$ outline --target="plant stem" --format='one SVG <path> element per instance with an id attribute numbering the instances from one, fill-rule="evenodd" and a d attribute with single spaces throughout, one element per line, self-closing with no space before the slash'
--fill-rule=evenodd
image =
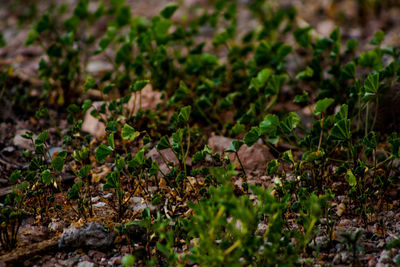
<path id="1" fill-rule="evenodd" d="M 321 114 L 321 121 L 320 126 L 321 128 L 319 140 L 317 151 L 318 152 L 319 152 L 322 140 L 323 131 L 323 127 L 324 119 Z"/>
<path id="2" fill-rule="evenodd" d="M 237 158 L 241 167 L 244 174 L 245 176 L 246 174 L 246 172 L 242 163 L 238 154 L 238 152 L 235 152 Z"/>

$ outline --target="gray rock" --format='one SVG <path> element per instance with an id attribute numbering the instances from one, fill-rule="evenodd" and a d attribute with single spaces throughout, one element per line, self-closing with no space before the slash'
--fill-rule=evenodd
<path id="1" fill-rule="evenodd" d="M 6 155 L 10 155 L 15 151 L 15 147 L 11 146 L 10 146 L 3 148 L 1 152 L 3 155 L 8 156 Z"/>
<path id="2" fill-rule="evenodd" d="M 274 159 L 273 155 L 269 151 L 267 147 L 259 143 L 255 143 L 250 147 L 244 144 L 240 149 L 238 153 L 240 159 L 244 166 L 245 170 L 265 170 L 268 161 Z M 226 151 L 226 147 L 227 149 L 234 139 L 229 138 L 221 136 L 211 136 L 208 141 L 208 145 L 212 149 L 213 153 L 218 152 L 222 154 Z M 230 159 L 233 160 L 237 160 L 234 153 L 229 153 Z"/>
<path id="3" fill-rule="evenodd" d="M 341 252 L 335 255 L 334 259 L 333 260 L 333 264 L 341 264 L 339 263 L 345 264 L 349 262 L 350 256 L 349 252 L 348 251 L 344 251 L 342 252 Z"/>
<path id="4" fill-rule="evenodd" d="M 30 130 L 24 129 L 22 129 L 17 131 L 13 139 L 13 144 L 18 147 L 24 149 L 28 149 L 33 150 L 33 148 L 34 148 L 31 140 L 30 139 L 26 139 L 21 136 L 22 135 L 29 131 Z M 36 139 L 36 135 L 34 135 L 33 138 L 34 141 Z"/>
<path id="5" fill-rule="evenodd" d="M 89 222 L 85 226 L 78 228 L 71 226 L 64 230 L 62 235 L 58 242 L 59 248 L 78 248 L 82 247 L 97 248 L 101 248 L 108 247 L 112 245 L 115 237 L 115 235 L 112 231 L 108 231 L 105 226 L 98 222 Z"/>
<path id="6" fill-rule="evenodd" d="M 158 163 L 160 171 L 161 171 L 165 174 L 169 173 L 169 169 L 163 158 L 164 157 L 167 162 L 172 162 L 175 166 L 179 164 L 179 162 L 172 149 L 165 149 L 158 152 L 156 148 L 155 147 L 148 152 L 147 151 L 146 158 L 150 158 Z M 192 162 L 190 158 L 187 158 L 186 163 L 188 166 L 192 166 Z"/>
<path id="7" fill-rule="evenodd" d="M 79 262 L 77 265 L 77 267 L 94 267 L 95 264 L 93 262 L 85 261 L 81 261 L 83 262 Z"/>
<path id="8" fill-rule="evenodd" d="M 95 60 L 88 63 L 86 68 L 87 72 L 94 73 L 102 73 L 113 69 L 113 67 L 109 62 L 97 60 Z"/>
<path id="9" fill-rule="evenodd" d="M 106 206 L 106 203 L 102 202 L 98 202 L 98 203 L 93 204 L 93 207 L 99 207 L 97 208 L 102 207 Z"/>
<path id="10" fill-rule="evenodd" d="M 311 244 L 319 247 L 326 248 L 326 247 L 328 243 L 328 238 L 325 236 L 318 236 L 313 240 L 312 240 Z"/>
<path id="11" fill-rule="evenodd" d="M 264 235 L 268 228 L 268 225 L 264 223 L 259 223 L 257 227 L 256 234 L 257 235 Z"/>
<path id="12" fill-rule="evenodd" d="M 98 196 L 94 197 L 91 198 L 92 203 L 95 203 L 99 201 L 100 199 L 100 197 Z"/>
<path id="13" fill-rule="evenodd" d="M 70 267 L 75 266 L 75 264 L 79 262 L 79 257 L 72 257 L 74 258 L 70 258 L 65 260 L 60 260 L 59 263 L 61 266 L 65 266 Z"/>
<path id="14" fill-rule="evenodd" d="M 111 266 L 117 266 L 121 264 L 122 258 L 121 256 L 115 256 L 109 259 L 111 260 L 108 261 L 108 265 Z"/>
<path id="15" fill-rule="evenodd" d="M 123 105 L 124 109 L 128 112 L 132 112 L 134 115 L 138 110 L 140 106 L 144 110 L 151 110 L 155 109 L 158 103 L 161 103 L 161 92 L 157 91 L 153 91 L 152 86 L 147 84 L 141 91 L 141 97 L 134 97 L 134 93 L 132 93 L 132 97 L 128 103 Z M 86 132 L 96 137 L 100 137 L 106 135 L 105 129 L 105 125 L 97 119 L 91 116 L 90 113 L 94 108 L 90 108 L 85 114 L 82 126 L 82 131 Z M 98 108 L 104 103 L 108 104 L 108 102 L 100 101 L 94 101 L 93 104 L 94 107 Z"/>
<path id="16" fill-rule="evenodd" d="M 63 230 L 64 226 L 65 226 L 63 221 L 59 221 L 55 222 L 50 222 L 48 226 L 48 227 L 51 231 L 56 232 Z"/>
<path id="17" fill-rule="evenodd" d="M 134 213 L 143 211 L 145 208 L 149 208 L 150 211 L 154 211 L 158 208 L 150 203 L 147 203 L 144 198 L 138 197 L 133 197 L 131 200 L 129 207 L 131 208 Z"/>
<path id="18" fill-rule="evenodd" d="M 105 135 L 105 125 L 96 118 L 95 118 L 89 114 L 93 109 L 94 108 L 90 108 L 85 114 L 85 116 L 82 125 L 82 131 L 86 132 L 96 137 L 100 137 Z M 95 101 L 91 104 L 98 109 L 104 102 L 105 101 Z"/>
<path id="19" fill-rule="evenodd" d="M 378 263 L 382 263 L 387 264 L 392 262 L 392 259 L 390 255 L 390 251 L 386 250 L 383 250 L 380 255 L 378 261 Z"/>
<path id="20" fill-rule="evenodd" d="M 103 196 L 105 199 L 111 199 L 113 195 L 112 193 L 108 193 Z"/>
<path id="21" fill-rule="evenodd" d="M 336 265 L 341 263 L 341 256 L 338 252 L 338 255 L 337 253 L 333 259 L 332 263 Z"/>

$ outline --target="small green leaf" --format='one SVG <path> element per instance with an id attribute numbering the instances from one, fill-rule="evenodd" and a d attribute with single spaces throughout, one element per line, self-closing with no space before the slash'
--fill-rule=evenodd
<path id="1" fill-rule="evenodd" d="M 51 163 L 52 168 L 56 171 L 60 171 L 60 173 L 63 169 L 65 162 L 63 158 L 58 156 L 54 158 L 52 158 Z"/>
<path id="2" fill-rule="evenodd" d="M 122 6 L 121 9 L 120 7 L 116 16 L 116 20 L 118 27 L 121 27 L 126 25 L 130 23 L 131 17 L 131 10 L 129 6 Z"/>
<path id="3" fill-rule="evenodd" d="M 316 104 L 316 105 L 314 109 L 314 115 L 318 115 L 326 111 L 326 110 L 330 105 L 334 103 L 334 99 L 330 98 L 326 98 L 319 100 Z"/>
<path id="4" fill-rule="evenodd" d="M 379 73 L 370 73 L 364 82 L 364 86 L 365 92 L 363 98 L 363 100 L 367 101 L 376 96 L 378 92 L 380 86 Z"/>
<path id="5" fill-rule="evenodd" d="M 1 32 L 0 34 L 0 48 L 5 47 L 7 44 L 3 34 Z"/>
<path id="6" fill-rule="evenodd" d="M 342 119 L 340 120 L 334 124 L 334 126 L 331 131 L 330 134 L 329 138 L 331 138 L 342 141 L 349 140 L 351 137 L 350 124 L 350 120 L 348 119 Z"/>
<path id="7" fill-rule="evenodd" d="M 104 191 L 117 188 L 119 185 L 119 180 L 120 176 L 118 172 L 111 172 L 107 174 L 106 184 L 104 184 L 103 189 Z"/>
<path id="8" fill-rule="evenodd" d="M 22 134 L 21 137 L 25 139 L 32 139 L 33 137 L 33 133 L 31 132 L 27 132 L 29 131 L 25 132 L 25 134 Z"/>
<path id="9" fill-rule="evenodd" d="M 280 165 L 280 163 L 276 160 L 272 160 L 267 163 L 267 169 L 266 167 L 267 175 L 275 175 Z"/>
<path id="10" fill-rule="evenodd" d="M 111 83 L 113 84 L 109 84 L 103 87 L 103 91 L 102 89 L 103 94 L 108 94 L 115 86 L 115 84 Z"/>
<path id="11" fill-rule="evenodd" d="M 19 180 L 21 176 L 21 170 L 15 170 L 10 176 L 9 178 L 9 182 L 13 184 L 14 183 L 18 182 L 18 178 Z"/>
<path id="12" fill-rule="evenodd" d="M 67 110 L 70 114 L 71 113 L 75 114 L 79 112 L 80 110 L 79 106 L 75 104 L 70 104 L 69 106 L 68 104 Z"/>
<path id="13" fill-rule="evenodd" d="M 115 147 L 114 133 L 111 133 L 108 138 L 109 147 L 110 146 L 113 150 Z"/>
<path id="14" fill-rule="evenodd" d="M 294 164 L 294 160 L 292 152 L 292 150 L 287 150 L 289 151 L 285 151 L 282 155 L 282 159 L 286 162 Z"/>
<path id="15" fill-rule="evenodd" d="M 43 184 L 44 183 L 48 185 L 52 184 L 51 183 L 51 173 L 49 169 L 45 169 L 47 170 L 42 171 L 41 176 Z"/>
<path id="16" fill-rule="evenodd" d="M 205 160 L 206 155 L 207 154 L 203 152 L 205 151 L 197 151 L 193 156 L 192 158 L 193 164 L 196 164 L 200 162 Z"/>
<path id="17" fill-rule="evenodd" d="M 161 16 L 162 16 L 167 19 L 170 19 L 178 8 L 178 5 L 170 4 L 168 5 L 160 12 Z"/>
<path id="18" fill-rule="evenodd" d="M 134 265 L 136 261 L 135 257 L 130 254 L 126 254 L 122 259 L 122 261 L 121 261 L 124 266 L 125 267 L 129 267 L 134 266 Z"/>
<path id="19" fill-rule="evenodd" d="M 110 146 L 107 146 L 103 144 L 101 144 L 97 149 L 95 152 L 95 156 L 97 160 L 98 161 L 100 162 L 104 160 L 107 156 L 111 154 L 113 150 Z"/>
<path id="20" fill-rule="evenodd" d="M 349 39 L 346 44 L 346 49 L 345 53 L 347 54 L 352 52 L 356 49 L 359 44 L 358 41 L 352 38 L 353 39 Z"/>
<path id="21" fill-rule="evenodd" d="M 144 152 L 144 148 L 143 148 L 138 152 L 136 153 L 134 158 L 128 162 L 128 166 L 132 168 L 138 168 L 144 164 L 145 160 Z"/>
<path id="22" fill-rule="evenodd" d="M 251 79 L 250 85 L 249 89 L 254 89 L 258 92 L 262 87 L 266 85 L 267 82 L 272 74 L 272 70 L 268 68 L 264 68 L 259 72 L 258 73 L 256 77 Z"/>
<path id="23" fill-rule="evenodd" d="M 83 87 L 85 92 L 86 92 L 90 89 L 93 89 L 96 84 L 96 79 L 92 77 L 88 76 L 90 77 L 87 77 L 86 81 Z"/>
<path id="24" fill-rule="evenodd" d="M 301 121 L 301 119 L 297 113 L 295 112 L 290 112 L 286 118 L 281 122 L 280 126 L 283 132 L 287 133 L 287 134 L 289 133 L 296 128 Z"/>
<path id="25" fill-rule="evenodd" d="M 78 177 L 81 179 L 84 179 L 89 176 L 91 169 L 92 171 L 93 166 L 89 165 L 86 165 L 81 168 L 80 169 L 78 173 Z"/>
<path id="26" fill-rule="evenodd" d="M 37 136 L 37 137 L 35 141 L 35 145 L 40 145 L 44 144 L 47 138 L 49 132 L 50 131 L 46 130 L 42 132 Z"/>
<path id="27" fill-rule="evenodd" d="M 305 91 L 300 95 L 296 95 L 293 101 L 295 103 L 304 103 L 308 101 L 309 97 L 309 95 L 307 91 Z"/>
<path id="28" fill-rule="evenodd" d="M 50 17 L 48 13 L 45 13 L 38 21 L 35 26 L 36 31 L 39 33 L 41 33 L 50 28 L 51 24 L 50 19 Z"/>
<path id="29" fill-rule="evenodd" d="M 294 35 L 295 39 L 299 45 L 300 45 L 305 48 L 311 43 L 311 34 L 309 33 L 312 29 L 312 27 L 305 27 L 295 31 L 293 35 Z"/>
<path id="30" fill-rule="evenodd" d="M 25 38 L 25 43 L 23 43 L 27 46 L 29 46 L 35 43 L 35 42 L 39 36 L 39 34 L 33 27 L 28 33 L 28 35 L 26 39 Z"/>
<path id="31" fill-rule="evenodd" d="M 35 117 L 39 119 L 48 116 L 48 109 L 45 107 L 40 107 L 38 111 L 35 113 Z"/>
<path id="32" fill-rule="evenodd" d="M 229 34 L 225 31 L 220 33 L 215 34 L 214 38 L 212 42 L 213 46 L 217 46 L 225 44 L 229 39 L 230 38 Z"/>
<path id="33" fill-rule="evenodd" d="M 378 138 L 375 132 L 373 131 L 372 131 L 368 133 L 368 135 L 363 138 L 362 143 L 362 144 L 366 146 L 367 148 L 372 149 L 376 148 L 378 144 Z"/>
<path id="34" fill-rule="evenodd" d="M 303 80 L 311 77 L 314 75 L 314 70 L 308 66 L 307 67 L 304 71 L 299 72 L 296 76 L 296 80 L 297 79 Z"/>
<path id="35" fill-rule="evenodd" d="M 149 172 L 148 172 L 150 176 L 155 176 L 157 175 L 159 170 L 159 166 L 157 162 L 158 161 L 153 161 L 150 170 L 149 168 Z"/>
<path id="36" fill-rule="evenodd" d="M 163 150 L 171 147 L 171 145 L 169 141 L 168 136 L 163 136 L 160 140 L 158 144 L 157 145 L 157 150 Z"/>
<path id="37" fill-rule="evenodd" d="M 303 154 L 303 156 L 302 156 L 305 162 L 313 162 L 320 159 L 324 157 L 325 154 L 324 151 L 320 150 L 321 151 L 308 151 Z"/>
<path id="38" fill-rule="evenodd" d="M 238 140 L 234 140 L 230 145 L 225 151 L 228 152 L 238 152 L 240 148 L 244 143 L 242 141 Z"/>
<path id="39" fill-rule="evenodd" d="M 182 130 L 181 128 L 172 134 L 172 146 L 173 150 L 178 151 L 180 150 L 180 148 L 183 144 L 182 145 L 183 135 L 183 128 Z"/>
<path id="40" fill-rule="evenodd" d="M 107 122 L 106 129 L 105 128 L 106 132 L 110 132 L 115 133 L 117 132 L 118 122 L 114 120 L 111 120 Z M 110 109 L 110 106 L 109 107 Z"/>
<path id="41" fill-rule="evenodd" d="M 338 112 L 335 115 L 335 121 L 338 121 L 343 119 L 347 119 L 348 117 L 348 106 L 347 104 L 343 104 L 340 108 Z"/>
<path id="42" fill-rule="evenodd" d="M 247 133 L 243 139 L 244 143 L 249 147 L 256 143 L 259 138 L 260 134 L 260 129 L 257 127 L 252 127 L 250 131 Z"/>
<path id="43" fill-rule="evenodd" d="M 68 192 L 67 195 L 68 199 L 77 199 L 79 198 L 79 194 L 80 190 L 81 189 L 83 184 L 82 181 L 77 181 L 79 182 L 76 182 Z"/>
<path id="44" fill-rule="evenodd" d="M 186 98 L 190 95 L 190 91 L 189 89 L 183 81 L 180 81 L 179 86 L 179 87 L 175 92 L 170 101 L 170 102 L 175 104 Z"/>
<path id="45" fill-rule="evenodd" d="M 86 101 L 85 99 L 82 105 L 82 111 L 85 112 L 92 106 L 92 101 L 88 99 Z"/>
<path id="46" fill-rule="evenodd" d="M 342 75 L 343 78 L 347 79 L 351 79 L 355 77 L 356 71 L 356 65 L 353 60 L 351 62 L 343 66 L 340 71 Z"/>
<path id="47" fill-rule="evenodd" d="M 357 185 L 357 181 L 355 176 L 351 170 L 349 169 L 346 174 L 346 180 L 349 184 L 349 185 L 353 187 Z"/>
<path id="48" fill-rule="evenodd" d="M 110 26 L 110 27 L 107 28 L 106 36 L 100 40 L 99 44 L 99 48 L 95 51 L 95 54 L 98 54 L 105 50 L 113 40 L 115 38 L 117 30 L 115 27 Z"/>
<path id="49" fill-rule="evenodd" d="M 139 132 L 135 131 L 135 129 L 129 125 L 127 124 L 125 124 L 122 129 L 121 133 L 121 137 L 126 140 L 127 139 L 131 141 L 135 140 L 140 134 Z"/>
<path id="50" fill-rule="evenodd" d="M 381 30 L 380 30 L 376 32 L 373 38 L 370 42 L 370 44 L 375 45 L 380 45 L 383 41 L 385 37 L 385 33 Z"/>
<path id="51" fill-rule="evenodd" d="M 245 130 L 245 125 L 238 123 L 237 123 L 232 127 L 231 132 L 231 136 L 234 136 L 235 137 L 240 134 L 244 132 Z"/>
<path id="52" fill-rule="evenodd" d="M 157 41 L 163 41 L 168 35 L 169 30 L 172 24 L 171 20 L 167 19 L 160 19 L 160 17 L 158 17 L 158 20 L 154 21 L 153 28 L 153 32 Z"/>
<path id="53" fill-rule="evenodd" d="M 278 127 L 280 123 L 278 116 L 274 114 L 268 114 L 268 116 L 267 114 L 262 122 L 261 122 L 259 127 L 261 131 L 261 134 L 264 134 L 275 135 Z"/>
<path id="54" fill-rule="evenodd" d="M 161 252 L 162 253 L 167 256 L 171 254 L 170 253 L 167 247 L 164 245 L 158 242 L 157 241 L 156 246 L 157 250 Z"/>
<path id="55" fill-rule="evenodd" d="M 287 78 L 287 75 L 285 74 L 281 74 L 279 75 L 272 75 L 268 83 L 266 92 L 266 96 L 271 96 L 276 95 L 279 93 Z"/>
<path id="56" fill-rule="evenodd" d="M 378 70 L 382 68 L 382 58 L 378 53 L 378 52 L 374 50 L 370 50 L 362 53 L 361 54 L 359 58 L 359 64 L 364 67 L 370 67 L 374 69 L 374 70 Z"/>
<path id="57" fill-rule="evenodd" d="M 186 106 L 181 108 L 179 113 L 178 116 L 178 121 L 180 124 L 184 124 L 185 123 L 189 120 L 191 111 L 191 106 Z"/>
<path id="58" fill-rule="evenodd" d="M 136 80 L 134 84 L 130 86 L 129 90 L 131 91 L 129 92 L 138 92 L 142 90 L 147 84 L 149 84 L 150 81 L 148 80 L 138 80 L 137 82 Z"/>

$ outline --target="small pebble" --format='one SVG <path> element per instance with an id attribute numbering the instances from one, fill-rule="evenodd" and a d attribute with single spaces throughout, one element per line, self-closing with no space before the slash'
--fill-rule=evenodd
<path id="1" fill-rule="evenodd" d="M 111 196 L 114 194 L 110 193 L 108 193 L 103 196 L 105 199 L 109 199 L 113 197 Z"/>
<path id="2" fill-rule="evenodd" d="M 99 202 L 92 205 L 95 207 L 102 207 L 106 206 L 106 203 L 102 202 Z"/>

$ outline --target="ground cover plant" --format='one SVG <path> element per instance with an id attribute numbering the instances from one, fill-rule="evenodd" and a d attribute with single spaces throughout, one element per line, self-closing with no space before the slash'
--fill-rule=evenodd
<path id="1" fill-rule="evenodd" d="M 330 264 L 373 265 L 378 264 L 400 264 L 399 168 L 400 152 L 399 114 L 400 50 L 398 43 L 387 45 L 385 27 L 378 27 L 370 36 L 353 38 L 339 24 L 346 14 L 336 13 L 338 23 L 321 35 L 316 27 L 304 22 L 294 4 L 263 0 L 245 1 L 212 0 L 196 3 L 174 2 L 162 6 L 157 14 L 148 17 L 136 14 L 131 2 L 121 0 L 99 1 L 80 0 L 69 6 L 61 0 L 44 3 L 35 1 L 8 3 L 5 8 L 26 32 L 19 45 L 34 56 L 34 77 L 17 76 L 19 63 L 8 60 L 0 63 L 0 102 L 5 108 L 1 120 L 1 172 L 5 178 L 0 193 L 0 263 L 32 265 L 56 264 L 70 266 L 118 265 L 131 266 L 280 266 Z M 389 10 L 399 11 L 394 1 L 346 1 L 356 9 L 355 23 L 365 23 L 365 18 Z M 0 37 L 5 56 L 13 54 L 7 33 Z M 400 21 L 394 19 L 386 25 L 388 31 Z M 333 9 L 340 4 L 333 1 L 329 7 Z"/>

